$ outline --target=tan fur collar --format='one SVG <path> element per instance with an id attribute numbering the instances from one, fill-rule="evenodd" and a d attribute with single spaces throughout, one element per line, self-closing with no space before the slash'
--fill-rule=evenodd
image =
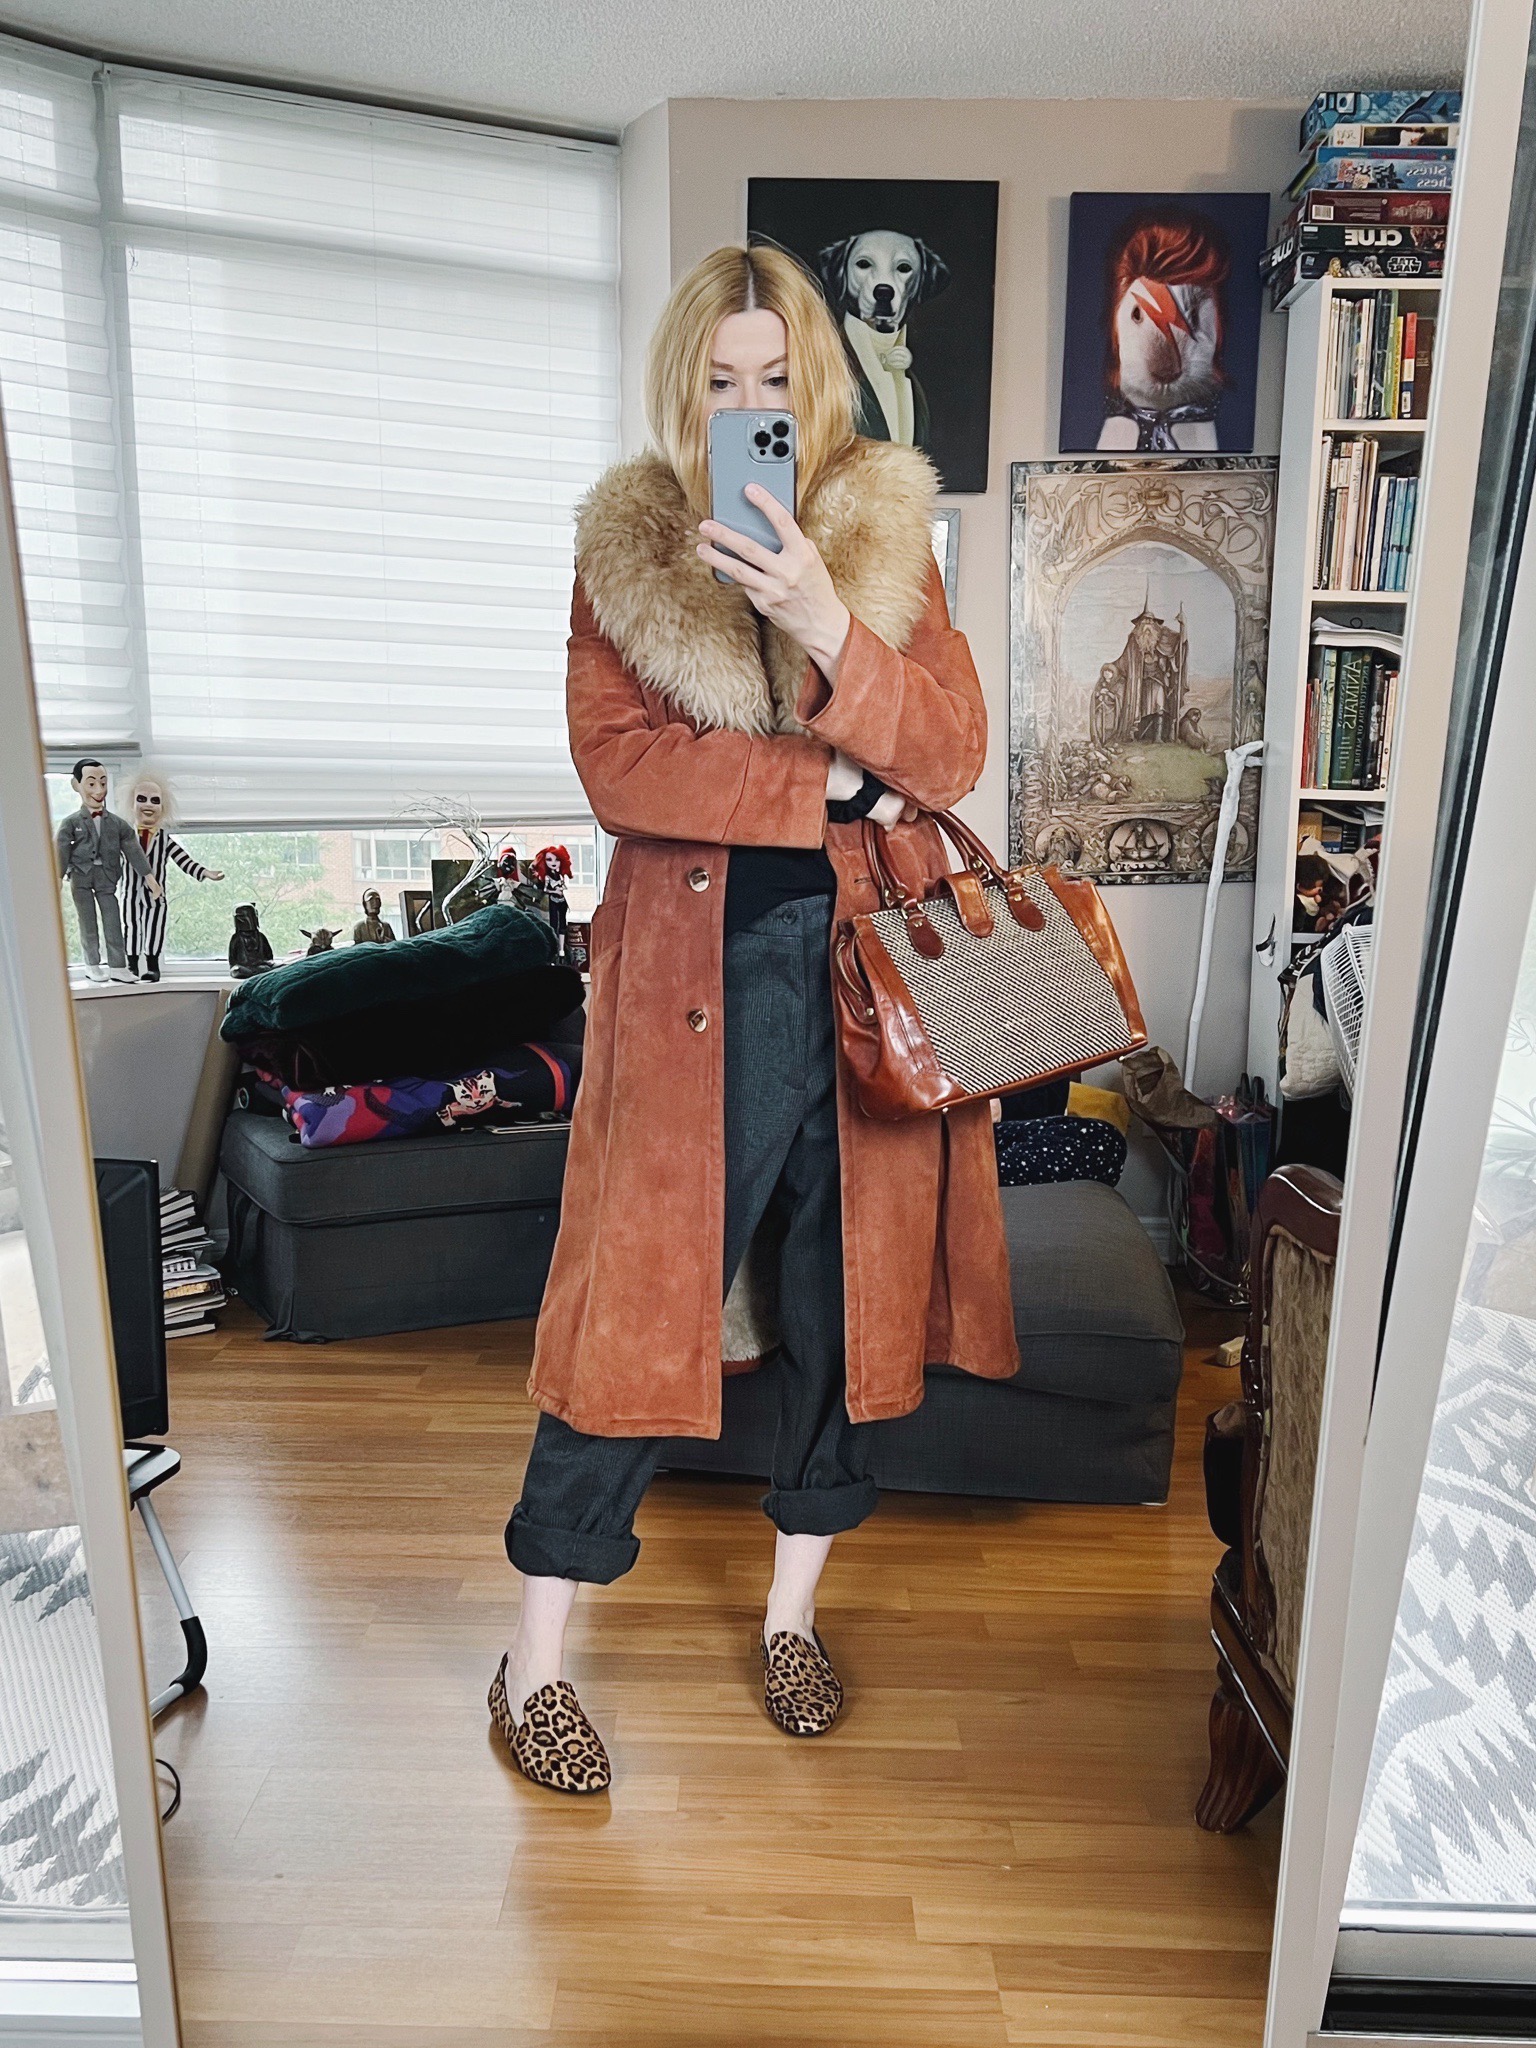
<path id="1" fill-rule="evenodd" d="M 759 617 L 739 588 L 720 584 L 696 553 L 696 520 L 668 463 L 652 452 L 610 468 L 578 509 L 576 564 L 599 623 L 628 666 L 700 726 L 760 733 L 797 730 L 793 708 L 805 677 L 805 656 L 779 629 L 767 625 L 759 641 Z M 925 607 L 936 477 L 925 456 L 900 444 L 859 439 L 815 488 L 799 513 L 804 532 L 817 544 L 841 598 L 856 618 L 897 649 L 904 647 Z"/>

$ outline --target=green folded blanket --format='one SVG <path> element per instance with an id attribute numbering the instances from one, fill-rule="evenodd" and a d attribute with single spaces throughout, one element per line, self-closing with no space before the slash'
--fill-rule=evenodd
<path id="1" fill-rule="evenodd" d="M 444 930 L 386 944 L 361 944 L 308 957 L 273 969 L 235 986 L 221 1028 L 221 1037 L 233 1041 L 265 1032 L 294 1030 L 381 1005 L 453 996 L 480 984 L 552 963 L 558 944 L 549 923 L 513 905 L 492 904 Z"/>

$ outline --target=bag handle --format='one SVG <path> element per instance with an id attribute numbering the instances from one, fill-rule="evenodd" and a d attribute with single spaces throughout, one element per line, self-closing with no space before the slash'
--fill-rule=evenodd
<path id="1" fill-rule="evenodd" d="M 1025 887 L 1024 870 L 1004 870 L 974 830 L 948 810 L 919 812 L 919 816 L 929 818 L 949 840 L 971 873 L 1003 890 L 1015 922 L 1025 929 L 1038 930 L 1044 927 L 1045 917 Z M 864 820 L 865 851 L 881 894 L 883 907 L 901 907 L 911 930 L 914 922 L 907 910 L 910 896 L 889 862 L 884 830 Z M 951 889 L 965 922 L 971 922 L 957 892 Z"/>

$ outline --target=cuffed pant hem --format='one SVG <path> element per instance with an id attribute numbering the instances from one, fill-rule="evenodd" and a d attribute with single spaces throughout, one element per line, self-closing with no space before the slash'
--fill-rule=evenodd
<path id="1" fill-rule="evenodd" d="M 867 1479 L 834 1487 L 794 1490 L 774 1489 L 762 1498 L 763 1511 L 781 1533 L 832 1536 L 855 1528 L 872 1514 L 878 1502 L 878 1489 L 873 1479 Z"/>
<path id="2" fill-rule="evenodd" d="M 639 1557 L 640 1543 L 634 1536 L 619 1537 L 541 1527 L 528 1521 L 519 1503 L 506 1528 L 506 1551 L 513 1566 L 525 1576 L 555 1577 L 596 1584 L 610 1584 L 631 1570 Z"/>

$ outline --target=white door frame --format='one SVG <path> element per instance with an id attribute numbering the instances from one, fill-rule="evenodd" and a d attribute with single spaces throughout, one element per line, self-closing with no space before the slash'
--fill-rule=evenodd
<path id="1" fill-rule="evenodd" d="M 122 1433 L 89 1133 L 77 1049 L 9 480 L 0 430 L 0 799 L 0 943 L 10 954 L 3 967 L 16 992 L 19 1060 L 24 1070 L 6 1110 L 19 1184 L 43 1200 L 49 1227 L 29 1243 L 99 1636 L 107 1722 L 126 1872 L 140 2027 L 145 2048 L 178 2048 L 180 2038 L 159 1827 L 159 1814 L 122 1449 Z M 7 2037 L 5 1985 L 0 1984 L 0 2041 Z M 97 2033 L 109 2037 L 97 1987 Z M 26 2026 L 34 2035 L 43 2023 L 36 2013 Z"/>
<path id="2" fill-rule="evenodd" d="M 1376 1395 L 1376 1368 L 1403 1108 L 1435 846 L 1435 829 L 1531 23 L 1531 0 L 1477 0 L 1471 33 L 1451 235 L 1404 650 L 1402 707 L 1384 832 L 1373 961 L 1349 1154 L 1332 1320 L 1270 1986 L 1265 2048 L 1304 2048 L 1321 2024 L 1448 1324 L 1451 1299 L 1419 1334 L 1421 1354 L 1437 1343 L 1432 1372 L 1411 1373 L 1399 1350 L 1413 1259 L 1404 1245 L 1389 1357 Z M 1518 959 L 1526 903 L 1515 885 L 1488 907 Z M 1467 1211 L 1446 1200 L 1448 1258 L 1460 1260 Z M 1485 981 L 1486 1009 L 1501 1042 L 1509 1007 Z M 1473 1122 L 1480 1157 L 1487 1114 Z"/>

